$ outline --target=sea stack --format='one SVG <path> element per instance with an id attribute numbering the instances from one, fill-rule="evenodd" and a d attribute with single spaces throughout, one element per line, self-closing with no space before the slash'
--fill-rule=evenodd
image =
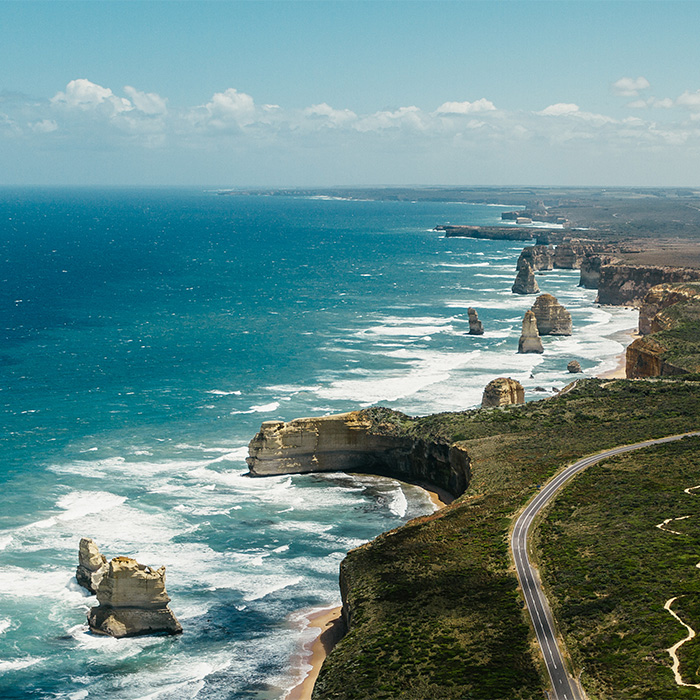
<path id="1" fill-rule="evenodd" d="M 88 624 L 92 632 L 120 638 L 148 634 L 179 634 L 183 629 L 167 605 L 170 601 L 165 588 L 165 566 L 156 570 L 140 564 L 132 558 L 119 556 L 109 562 L 97 589 L 97 598 L 99 605 L 90 609 L 88 613 Z"/>
<path id="2" fill-rule="evenodd" d="M 540 335 L 565 335 L 567 336 L 572 334 L 572 322 L 570 313 L 563 307 L 553 295 L 547 294 L 543 294 L 537 298 L 532 308 L 532 310 L 537 320 L 537 327 Z"/>
<path id="3" fill-rule="evenodd" d="M 536 294 L 540 291 L 531 266 L 527 260 L 524 260 L 519 269 L 512 287 L 512 292 L 518 294 Z"/>
<path id="4" fill-rule="evenodd" d="M 469 335 L 483 335 L 484 332 L 482 322 L 478 318 L 477 312 L 474 308 L 468 307 L 469 331 Z"/>
<path id="5" fill-rule="evenodd" d="M 485 387 L 482 398 L 481 408 L 497 407 L 514 404 L 524 404 L 524 387 L 518 382 L 510 378 L 501 377 L 493 380 Z"/>
<path id="6" fill-rule="evenodd" d="M 525 263 L 529 263 L 533 271 L 538 270 L 543 270 L 547 271 L 553 269 L 554 250 L 548 245 L 541 245 L 537 245 L 525 247 L 520 254 L 515 268 L 519 271 Z"/>
<path id="7" fill-rule="evenodd" d="M 536 316 L 532 310 L 528 310 L 525 314 L 522 324 L 522 333 L 519 340 L 518 353 L 522 354 L 529 353 L 543 353 L 544 349 L 539 334 Z"/>
<path id="8" fill-rule="evenodd" d="M 575 360 L 568 362 L 567 369 L 569 373 L 580 373 L 583 371 L 579 362 Z"/>
<path id="9" fill-rule="evenodd" d="M 100 582 L 107 568 L 107 558 L 99 552 L 99 548 L 93 540 L 89 538 L 81 538 L 79 545 L 79 563 L 76 572 L 76 577 L 78 584 L 84 587 L 92 594 L 96 594 Z"/>

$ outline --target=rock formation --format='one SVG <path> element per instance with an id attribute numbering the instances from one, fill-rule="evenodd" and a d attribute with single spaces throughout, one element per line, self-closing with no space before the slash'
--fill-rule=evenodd
<path id="1" fill-rule="evenodd" d="M 81 538 L 79 545 L 79 563 L 76 572 L 76 578 L 78 583 L 85 588 L 92 594 L 96 594 L 100 582 L 107 568 L 107 561 L 105 556 L 100 553 L 98 547 L 92 539 L 88 538 Z"/>
<path id="2" fill-rule="evenodd" d="M 580 373 L 583 371 L 579 362 L 575 360 L 571 361 L 567 364 L 567 369 L 569 373 Z"/>
<path id="3" fill-rule="evenodd" d="M 484 332 L 482 322 L 478 318 L 477 312 L 474 308 L 470 307 L 468 308 L 469 330 L 469 335 L 483 335 Z"/>
<path id="4" fill-rule="evenodd" d="M 590 255 L 601 252 L 609 248 L 608 245 L 600 243 L 583 243 L 575 240 L 558 244 L 554 252 L 553 267 L 559 269 L 580 269 L 585 258 Z"/>
<path id="5" fill-rule="evenodd" d="M 638 338 L 629 345 L 626 351 L 626 377 L 632 379 L 663 376 L 668 376 L 687 373 L 687 371 L 676 367 L 664 361 L 663 356 L 668 350 L 666 346 L 659 342 L 652 336 Z"/>
<path id="6" fill-rule="evenodd" d="M 482 398 L 481 408 L 497 407 L 514 404 L 520 404 L 524 403 L 524 387 L 518 382 L 510 378 L 505 378 L 501 377 L 493 380 L 485 387 Z"/>
<path id="7" fill-rule="evenodd" d="M 671 324 L 670 320 L 660 312 L 674 305 L 700 295 L 700 284 L 693 283 L 681 284 L 666 284 L 653 286 L 642 300 L 639 315 L 639 334 L 646 335 L 667 329 Z"/>
<path id="8" fill-rule="evenodd" d="M 544 349 L 538 331 L 536 316 L 532 310 L 528 310 L 525 314 L 522 324 L 522 333 L 519 342 L 518 353 L 522 354 L 529 353 L 543 353 Z"/>
<path id="9" fill-rule="evenodd" d="M 182 632 L 182 628 L 172 612 L 167 606 L 170 600 L 165 588 L 165 567 L 154 570 L 147 566 L 142 565 L 132 558 L 119 556 L 109 562 L 97 588 L 97 598 L 99 605 L 90 609 L 88 613 L 88 623 L 92 632 L 120 638 L 139 635 L 163 633 L 168 634 L 177 634 Z"/>
<path id="10" fill-rule="evenodd" d="M 513 285 L 512 286 L 512 292 L 518 294 L 536 294 L 540 291 L 531 266 L 527 261 L 524 261 L 517 274 Z"/>
<path id="11" fill-rule="evenodd" d="M 537 327 L 540 335 L 571 335 L 572 331 L 572 322 L 570 313 L 563 307 L 553 295 L 547 294 L 543 294 L 537 298 L 532 308 L 532 310 L 537 320 Z"/>
<path id="12" fill-rule="evenodd" d="M 597 302 L 601 304 L 628 306 L 640 306 L 643 298 L 653 286 L 666 283 L 682 283 L 700 281 L 700 270 L 687 268 L 639 266 L 620 264 L 603 265 L 600 269 L 600 275 Z"/>
<path id="13" fill-rule="evenodd" d="M 554 249 L 547 245 L 535 245 L 524 248 L 520 254 L 517 262 L 516 269 L 520 270 L 523 265 L 527 262 L 534 271 L 539 271 L 543 270 L 547 271 L 553 269 Z"/>
<path id="14" fill-rule="evenodd" d="M 246 460 L 252 476 L 331 471 L 344 471 L 385 475 L 409 481 L 429 482 L 458 497 L 466 490 L 470 477 L 470 462 L 467 454 L 459 448 L 448 443 L 432 442 L 373 431 L 373 412 L 387 409 L 366 410 L 315 418 L 300 418 L 287 423 L 280 421 L 266 421 L 249 445 L 249 456 Z M 392 420 L 399 414 L 389 411 Z"/>
<path id="15" fill-rule="evenodd" d="M 590 254 L 585 256 L 581 263 L 580 272 L 579 286 L 588 289 L 598 289 L 599 285 L 601 269 L 603 265 L 609 265 L 615 263 L 617 259 L 610 255 L 600 254 Z"/>

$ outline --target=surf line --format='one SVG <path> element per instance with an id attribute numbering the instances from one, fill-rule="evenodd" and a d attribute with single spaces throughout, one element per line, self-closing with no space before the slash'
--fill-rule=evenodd
<path id="1" fill-rule="evenodd" d="M 669 598 L 664 605 L 664 609 L 668 611 L 674 618 L 678 622 L 685 627 L 688 633 L 686 637 L 675 644 L 666 650 L 672 660 L 672 671 L 674 675 L 675 682 L 680 686 L 697 688 L 700 689 L 700 684 L 685 683 L 680 672 L 680 661 L 677 654 L 678 649 L 684 644 L 692 639 L 696 636 L 696 632 L 677 615 L 672 609 L 673 604 L 680 596 Z M 670 518 L 665 520 L 661 523 L 656 525 L 656 527 L 667 532 L 680 535 L 681 533 L 666 527 L 669 522 L 676 520 L 684 520 L 691 516 L 682 516 L 678 518 Z M 700 488 L 700 484 L 683 490 L 689 495 L 699 495 L 692 492 Z M 700 568 L 700 561 L 695 567 Z"/>

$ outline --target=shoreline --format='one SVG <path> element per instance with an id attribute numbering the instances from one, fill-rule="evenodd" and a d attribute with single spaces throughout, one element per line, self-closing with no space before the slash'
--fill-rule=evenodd
<path id="1" fill-rule="evenodd" d="M 624 350 L 616 357 L 616 365 L 611 369 L 599 373 L 594 376 L 600 379 L 626 379 L 626 357 L 627 347 L 637 338 L 641 337 L 636 326 L 633 328 L 622 331 L 617 335 L 619 340 L 624 343 Z"/>

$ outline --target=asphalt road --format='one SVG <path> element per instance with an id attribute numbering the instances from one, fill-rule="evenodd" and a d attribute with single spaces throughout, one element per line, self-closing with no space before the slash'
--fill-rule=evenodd
<path id="1" fill-rule="evenodd" d="M 602 460 L 622 453 L 679 440 L 687 436 L 700 435 L 700 432 L 691 432 L 619 447 L 582 459 L 566 468 L 545 485 L 527 507 L 516 522 L 511 540 L 511 547 L 519 580 L 549 674 L 552 686 L 551 700 L 585 700 L 585 695 L 576 682 L 569 674 L 563 662 L 562 655 L 555 634 L 552 613 L 542 588 L 537 570 L 530 563 L 527 550 L 528 540 L 528 532 L 536 516 L 563 485 L 577 473 Z"/>

